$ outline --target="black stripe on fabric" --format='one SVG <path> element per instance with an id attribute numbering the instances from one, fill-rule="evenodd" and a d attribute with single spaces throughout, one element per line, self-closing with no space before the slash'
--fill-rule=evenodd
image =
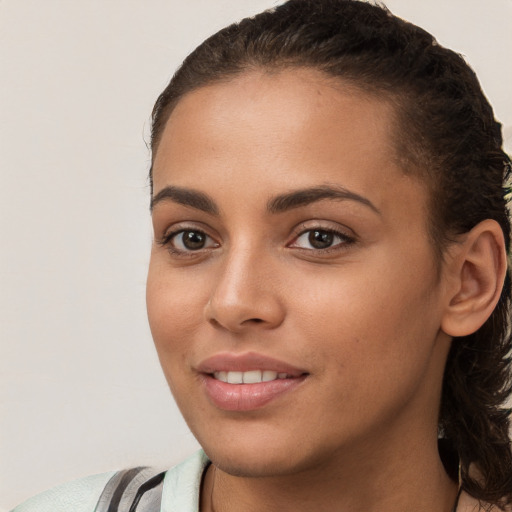
<path id="1" fill-rule="evenodd" d="M 111 500 L 108 507 L 107 512 L 118 512 L 118 508 L 124 492 L 130 483 L 137 474 L 145 468 L 142 467 L 138 467 L 125 471 L 119 483 L 114 492 Z"/>
<path id="2" fill-rule="evenodd" d="M 137 507 L 142 497 L 145 493 L 158 486 L 163 480 L 166 472 L 165 471 L 156 475 L 150 479 L 140 486 L 137 492 L 134 500 L 128 512 L 136 512 Z"/>

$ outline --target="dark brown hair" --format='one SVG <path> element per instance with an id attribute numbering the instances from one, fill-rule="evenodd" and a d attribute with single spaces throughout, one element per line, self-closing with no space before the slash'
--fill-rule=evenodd
<path id="1" fill-rule="evenodd" d="M 484 219 L 496 219 L 503 231 L 508 252 L 510 248 L 510 224 L 506 195 L 511 192 L 505 186 L 510 178 L 511 162 L 502 149 L 501 125 L 495 120 L 492 109 L 482 92 L 476 76 L 461 56 L 439 45 L 430 33 L 392 15 L 386 8 L 357 0 L 291 0 L 280 6 L 227 27 L 209 38 L 187 57 L 155 104 L 153 115 L 151 148 L 154 156 L 165 125 L 175 105 L 186 94 L 200 87 L 233 77 L 250 69 L 284 69 L 288 67 L 307 67 L 316 69 L 393 103 L 397 117 L 396 146 L 404 171 L 418 174 L 428 184 L 430 191 L 430 233 L 439 257 L 454 236 L 468 231 Z M 509 355 L 512 345 L 510 329 L 511 276 L 509 268 L 499 303 L 486 323 L 474 334 L 453 340 L 445 371 L 439 423 L 439 433 L 458 454 L 463 488 L 475 497 L 496 505 L 512 504 L 512 458 L 509 439 L 509 411 L 504 405 L 511 391 L 511 363 Z M 470 465 L 477 470 L 478 478 L 468 472 Z"/>

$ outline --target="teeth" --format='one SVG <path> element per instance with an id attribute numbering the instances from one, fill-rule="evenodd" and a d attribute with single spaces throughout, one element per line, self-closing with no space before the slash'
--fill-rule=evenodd
<path id="1" fill-rule="evenodd" d="M 227 372 L 227 382 L 231 384 L 239 384 L 243 383 L 243 372 Z"/>
<path id="2" fill-rule="evenodd" d="M 216 372 L 214 375 L 215 379 L 219 380 L 223 382 L 228 382 L 227 377 L 227 372 L 223 371 L 219 371 L 221 372 Z"/>
<path id="3" fill-rule="evenodd" d="M 268 370 L 253 370 L 244 372 L 232 371 L 220 371 L 214 373 L 214 378 L 225 383 L 236 384 L 252 384 L 272 381 L 278 379 L 284 379 L 289 376 L 285 373 L 280 373 Z"/>
<path id="4" fill-rule="evenodd" d="M 277 372 L 271 371 L 265 370 L 267 371 L 263 371 L 262 376 L 262 381 L 265 382 L 275 380 L 277 377 Z"/>
<path id="5" fill-rule="evenodd" d="M 243 373 L 243 383 L 246 384 L 250 384 L 262 382 L 262 372 L 259 370 L 254 370 L 252 371 L 248 371 Z"/>

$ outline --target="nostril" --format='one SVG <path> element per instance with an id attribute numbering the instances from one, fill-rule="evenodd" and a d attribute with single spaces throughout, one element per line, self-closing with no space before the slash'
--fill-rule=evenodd
<path id="1" fill-rule="evenodd" d="M 242 322 L 242 324 L 251 323 L 259 324 L 260 323 L 264 323 L 265 321 L 263 319 L 259 318 L 250 318 Z M 216 318 L 212 318 L 208 320 L 213 324 L 217 326 L 222 326 L 222 323 L 217 320 Z"/>

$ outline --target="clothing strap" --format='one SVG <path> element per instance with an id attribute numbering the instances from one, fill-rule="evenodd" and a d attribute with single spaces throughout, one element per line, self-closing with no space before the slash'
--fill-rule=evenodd
<path id="1" fill-rule="evenodd" d="M 118 472 L 109 480 L 102 493 L 95 508 L 95 512 L 160 512 L 163 484 L 165 473 L 148 467 L 138 467 L 124 470 Z"/>

